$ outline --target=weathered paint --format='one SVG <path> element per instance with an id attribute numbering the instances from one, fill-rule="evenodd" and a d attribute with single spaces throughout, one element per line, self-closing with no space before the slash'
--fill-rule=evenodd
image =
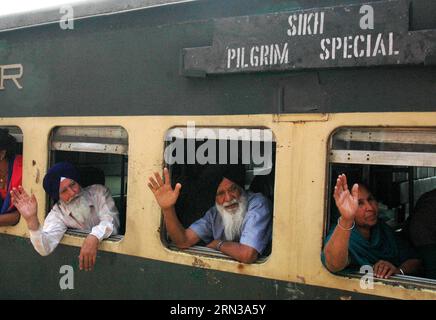
<path id="1" fill-rule="evenodd" d="M 199 267 L 214 274 L 213 270 L 286 282 L 317 286 L 387 297 L 411 299 L 419 298 L 432 299 L 436 298 L 436 291 L 425 289 L 406 289 L 376 282 L 374 290 L 368 291 L 360 288 L 359 279 L 349 279 L 331 274 L 322 266 L 320 258 L 325 216 L 325 195 L 327 159 L 326 154 L 330 134 L 340 126 L 380 126 L 421 127 L 436 126 L 436 113 L 390 113 L 383 117 L 376 113 L 355 114 L 330 114 L 326 116 L 284 114 L 278 118 L 271 115 L 212 116 L 122 117 L 81 117 L 37 118 L 4 118 L 0 120 L 0 126 L 15 125 L 22 129 L 24 140 L 23 150 L 24 158 L 24 187 L 35 193 L 41 208 L 45 208 L 45 195 L 40 184 L 36 182 L 37 171 L 41 175 L 45 174 L 47 165 L 47 141 L 51 129 L 56 126 L 81 125 L 106 125 L 123 126 L 129 135 L 128 187 L 126 233 L 124 239 L 119 242 L 105 241 L 101 246 L 102 250 L 113 252 L 115 257 L 126 255 L 189 267 L 195 275 Z M 234 261 L 173 251 L 164 247 L 158 231 L 161 224 L 161 213 L 151 193 L 147 190 L 145 180 L 152 172 L 161 170 L 163 158 L 164 138 L 166 131 L 172 127 L 185 125 L 189 121 L 195 121 L 197 126 L 212 126 L 267 127 L 271 129 L 277 142 L 275 194 L 272 255 L 262 264 L 242 265 Z M 23 219 L 17 226 L 0 228 L 0 232 L 21 237 L 29 235 Z M 61 242 L 68 246 L 79 247 L 84 239 L 67 234 Z M 11 267 L 13 258 L 3 262 Z M 145 143 L 141 137 L 154 137 Z M 72 264 L 77 256 L 73 254 L 69 258 Z M 43 219 L 44 213 L 41 209 L 38 216 Z M 33 250 L 28 243 L 28 248 L 23 250 Z M 215 282 L 213 275 L 209 280 Z"/>
<path id="2" fill-rule="evenodd" d="M 97 263 L 94 272 L 80 272 L 75 258 L 79 253 L 79 248 L 61 245 L 56 249 L 56 253 L 47 257 L 40 257 L 33 249 L 28 239 L 4 235 L 0 235 L 0 243 L 5 247 L 0 258 L 2 269 L 0 276 L 1 289 L 0 294 L 0 299 L 154 299 L 202 299 L 220 300 L 247 299 L 253 300 L 270 299 L 340 299 L 345 297 L 356 299 L 373 299 L 377 297 L 319 287 L 224 272 L 129 256 L 110 253 L 99 251 L 97 258 Z M 62 265 L 72 265 L 74 272 L 74 290 L 62 290 L 58 284 L 62 276 L 59 271 Z M 161 314 L 165 311 L 160 309 Z"/>
<path id="3" fill-rule="evenodd" d="M 433 50 L 433 44 L 436 40 L 436 30 L 416 31 L 409 32 L 409 3 L 403 0 L 393 0 L 366 4 L 358 4 L 316 8 L 311 10 L 283 12 L 271 14 L 219 19 L 215 21 L 212 47 L 185 48 L 183 58 L 183 70 L 187 76 L 192 75 L 221 74 L 247 72 L 260 72 L 308 69 L 355 67 L 390 65 L 421 64 L 428 62 L 428 58 L 436 54 Z"/>
<path id="4" fill-rule="evenodd" d="M 197 79 L 180 75 L 182 48 L 210 46 L 214 35 L 214 19 L 271 12 L 275 12 L 272 2 L 253 1 L 252 5 L 243 7 L 240 2 L 223 1 L 222 5 L 199 1 L 191 4 L 150 9 L 98 17 L 75 21 L 75 30 L 62 30 L 56 24 L 5 32 L 0 34 L 0 65 L 20 64 L 23 68 L 23 76 L 18 80 L 23 89 L 19 90 L 11 80 L 6 81 L 4 90 L 0 91 L 0 116 L 36 117 L 55 116 L 166 115 L 259 114 L 323 112 L 407 111 L 431 111 L 436 95 L 434 88 L 436 74 L 435 67 L 404 67 L 314 70 L 303 72 L 289 72 L 224 75 Z M 432 1 L 413 2 L 410 23 L 412 31 L 436 28 L 434 20 L 428 19 L 430 13 L 436 14 L 436 3 Z M 310 2 L 297 3 L 286 1 L 273 2 L 283 4 L 278 12 L 309 7 Z M 326 5 L 349 3 L 346 1 L 325 1 Z M 297 92 L 297 100 L 287 99 L 287 89 L 292 97 Z M 284 89 L 285 99 L 281 105 L 279 98 Z M 299 90 L 292 90 L 296 81 Z M 315 6 L 322 4 L 311 2 Z"/>

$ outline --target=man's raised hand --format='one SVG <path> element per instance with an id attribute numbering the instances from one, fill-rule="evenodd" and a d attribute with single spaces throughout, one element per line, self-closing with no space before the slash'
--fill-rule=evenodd
<path id="1" fill-rule="evenodd" d="M 30 196 L 27 193 L 20 185 L 18 188 L 13 188 L 10 193 L 11 195 L 11 201 L 18 211 L 23 217 L 26 221 L 29 230 L 38 230 L 39 226 L 39 222 L 37 216 L 37 201 L 34 195 Z"/>
<path id="2" fill-rule="evenodd" d="M 149 181 L 148 186 L 153 193 L 160 207 L 164 210 L 170 208 L 174 206 L 180 193 L 181 185 L 180 183 L 177 183 L 174 189 L 172 187 L 170 181 L 168 169 L 164 167 L 164 175 L 165 183 L 162 179 L 159 173 L 157 172 L 154 173 L 154 177 L 149 177 Z"/>
<path id="3" fill-rule="evenodd" d="M 25 220 L 28 220 L 37 216 L 37 203 L 36 199 L 34 195 L 30 196 L 27 193 L 20 185 L 18 188 L 13 188 L 11 191 L 11 199 L 12 203 L 18 210 Z"/>

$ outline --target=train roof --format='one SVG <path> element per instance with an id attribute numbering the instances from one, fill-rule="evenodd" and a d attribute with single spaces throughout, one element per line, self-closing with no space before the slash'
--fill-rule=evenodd
<path id="1" fill-rule="evenodd" d="M 125 0 L 121 1 L 117 0 L 92 0 L 84 2 L 71 1 L 68 3 L 74 7 L 74 19 L 81 19 L 105 15 L 109 15 L 124 12 L 144 9 L 175 4 L 198 1 L 200 0 Z M 60 5 L 41 9 L 36 11 L 32 11 L 0 16 L 0 32 L 11 30 L 55 23 L 59 22 L 62 15 L 60 12 Z"/>

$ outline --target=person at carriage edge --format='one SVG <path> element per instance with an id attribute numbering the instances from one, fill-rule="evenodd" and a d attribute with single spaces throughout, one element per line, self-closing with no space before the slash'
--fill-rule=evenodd
<path id="1" fill-rule="evenodd" d="M 421 262 L 410 245 L 396 238 L 392 229 L 382 221 L 378 219 L 378 206 L 377 202 L 369 190 L 363 184 L 354 184 L 350 192 L 348 188 L 346 176 L 343 174 L 338 177 L 334 191 L 335 202 L 340 214 L 337 224 L 328 235 L 322 255 L 322 263 L 332 272 L 337 272 L 349 267 L 350 269 L 359 268 L 365 264 L 373 267 L 374 276 L 378 278 L 388 278 L 395 274 L 412 275 L 420 272 Z"/>
<path id="2" fill-rule="evenodd" d="M 247 192 L 244 190 L 245 172 L 244 167 L 239 165 L 227 165 L 217 174 L 209 175 L 217 183 L 212 183 L 216 192 L 215 205 L 206 212 L 203 217 L 191 224 L 189 228 L 185 229 L 180 222 L 176 215 L 175 204 L 179 196 L 182 185 L 178 182 L 173 190 L 170 181 L 168 169 L 164 167 L 164 182 L 158 172 L 154 173 L 155 177 L 149 177 L 149 186 L 162 210 L 166 228 L 170 237 L 179 248 L 183 249 L 191 247 L 201 240 L 205 242 L 209 248 L 218 250 L 240 262 L 252 264 L 265 249 L 271 240 L 272 232 L 272 220 L 269 200 L 260 193 Z"/>
<path id="3" fill-rule="evenodd" d="M 26 221 L 30 235 L 30 239 L 36 251 L 43 256 L 49 255 L 57 246 L 68 228 L 91 231 L 85 239 L 80 250 L 79 261 L 80 270 L 90 271 L 94 268 L 98 247 L 100 241 L 118 233 L 119 223 L 119 214 L 108 188 L 101 185 L 92 185 L 82 189 L 79 183 L 79 172 L 73 165 L 67 162 L 59 162 L 49 169 L 43 180 L 43 188 L 56 203 L 46 217 L 43 227 L 40 226 L 37 215 L 37 201 L 34 195 L 30 196 L 21 186 L 11 191 L 12 201 L 20 213 Z"/>
<path id="4" fill-rule="evenodd" d="M 436 188 L 423 194 L 419 198 L 412 213 L 409 217 L 408 226 L 408 233 L 412 243 L 415 247 L 422 260 L 425 272 L 424 277 L 432 279 L 436 279 Z"/>
<path id="5" fill-rule="evenodd" d="M 11 135 L 9 133 L 7 129 L 0 129 L 0 226 L 6 226 L 18 224 L 20 217 L 20 215 L 11 201 L 10 190 L 22 184 L 22 156 L 16 154 L 16 139 Z"/>

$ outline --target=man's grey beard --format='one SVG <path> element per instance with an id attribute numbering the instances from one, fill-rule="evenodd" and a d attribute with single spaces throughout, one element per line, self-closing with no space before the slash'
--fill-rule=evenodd
<path id="1" fill-rule="evenodd" d="M 81 193 L 67 203 L 62 201 L 61 202 L 66 211 L 72 215 L 80 224 L 84 226 L 86 220 L 87 221 L 90 217 L 91 213 L 91 209 L 90 204 L 86 196 L 85 197 L 83 193 Z"/>
<path id="2" fill-rule="evenodd" d="M 230 241 L 234 241 L 240 239 L 242 223 L 247 212 L 247 208 L 248 202 L 246 193 L 243 191 L 240 196 L 239 200 L 234 199 L 231 201 L 223 203 L 223 205 L 216 204 L 217 209 L 223 221 L 224 227 L 225 240 Z M 237 209 L 233 210 L 226 210 L 225 207 L 235 203 L 239 203 Z"/>

